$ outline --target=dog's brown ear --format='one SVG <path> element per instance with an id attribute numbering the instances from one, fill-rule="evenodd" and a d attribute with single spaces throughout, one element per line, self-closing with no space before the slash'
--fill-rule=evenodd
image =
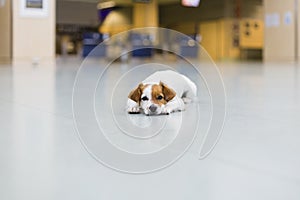
<path id="1" fill-rule="evenodd" d="M 140 83 L 137 88 L 133 90 L 129 93 L 128 98 L 129 98 L 134 101 L 138 103 L 140 102 L 140 99 L 142 94 L 142 90 L 144 86 L 142 83 Z"/>
<path id="2" fill-rule="evenodd" d="M 164 95 L 164 98 L 167 102 L 171 100 L 175 97 L 176 93 L 173 89 L 169 88 L 167 85 L 162 82 L 160 82 L 161 88 L 162 86 L 162 91 Z"/>

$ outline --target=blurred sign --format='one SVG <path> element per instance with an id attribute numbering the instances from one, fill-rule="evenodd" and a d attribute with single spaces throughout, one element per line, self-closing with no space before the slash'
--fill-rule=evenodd
<path id="1" fill-rule="evenodd" d="M 0 7 L 4 7 L 6 0 L 0 0 Z"/>
<path id="2" fill-rule="evenodd" d="M 47 17 L 48 15 L 48 6 L 49 0 L 20 0 L 20 10 L 19 10 L 21 18 L 22 17 L 36 18 Z"/>
<path id="3" fill-rule="evenodd" d="M 26 0 L 26 8 L 33 8 L 42 9 L 43 7 L 43 0 Z"/>
<path id="4" fill-rule="evenodd" d="M 284 21 L 285 25 L 291 25 L 292 23 L 292 13 L 289 11 L 285 13 L 284 16 Z"/>
<path id="5" fill-rule="evenodd" d="M 266 27 L 278 27 L 280 24 L 280 17 L 279 13 L 273 13 L 271 14 L 266 14 L 265 17 L 265 23 Z"/>

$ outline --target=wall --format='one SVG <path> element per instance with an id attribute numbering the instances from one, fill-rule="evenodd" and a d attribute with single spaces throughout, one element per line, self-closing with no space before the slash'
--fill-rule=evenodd
<path id="1" fill-rule="evenodd" d="M 264 0 L 250 0 L 252 1 L 246 0 L 238 0 L 240 1 L 239 6 L 239 12 L 237 9 L 237 0 L 225 0 L 224 15 L 224 17 L 231 18 L 237 17 L 244 18 L 248 18 L 263 19 L 263 5 L 262 7 L 263 2 L 262 1 Z"/>
<path id="2" fill-rule="evenodd" d="M 297 20 L 298 18 L 297 23 L 297 34 L 296 38 L 297 42 L 297 53 L 296 51 L 297 56 L 296 60 L 299 61 L 300 61 L 300 1 L 298 0 L 296 1 L 298 1 L 297 12 L 298 12 L 297 15 Z"/>
<path id="3" fill-rule="evenodd" d="M 170 28 L 179 32 L 183 33 L 187 35 L 191 35 L 195 34 L 196 30 L 197 32 L 198 24 L 200 23 L 194 22 L 187 22 L 183 23 L 180 23 L 172 25 L 171 25 L 167 28 Z"/>
<path id="4" fill-rule="evenodd" d="M 201 43 L 214 60 L 225 59 L 237 59 L 241 58 L 240 47 L 238 44 L 240 33 L 238 29 L 234 31 L 233 27 L 238 25 L 242 19 L 256 19 L 261 22 L 264 18 L 263 11 L 263 4 L 262 0 L 239 0 L 239 5 L 237 0 L 211 0 L 207 1 L 201 1 L 200 6 L 195 8 L 184 7 L 177 3 L 170 5 L 160 5 L 160 24 L 165 27 L 173 29 L 189 35 L 191 34 L 200 33 L 202 37 L 202 41 Z M 263 42 L 263 38 L 262 34 L 257 34 L 255 38 L 255 42 L 260 44 Z M 254 46 L 257 48 L 258 45 Z"/>
<path id="5" fill-rule="evenodd" d="M 97 27 L 100 22 L 98 17 L 97 2 L 94 3 L 90 2 L 78 2 L 74 1 L 70 2 L 64 1 L 57 1 L 57 7 L 56 20 L 58 24 L 72 24 L 89 26 L 93 26 Z M 99 29 L 100 32 L 105 33 L 114 34 L 130 29 L 132 24 L 132 7 L 127 6 L 119 7 L 112 11 L 110 13 L 107 17 L 104 22 Z"/>
<path id="6" fill-rule="evenodd" d="M 13 39 L 12 37 L 13 45 L 13 62 L 24 61 L 29 61 L 31 62 L 35 60 L 46 61 L 53 61 L 55 57 L 55 1 L 49 0 L 48 16 L 43 18 L 21 17 L 19 11 L 20 13 L 20 1 L 15 0 L 13 3 Z"/>
<path id="7" fill-rule="evenodd" d="M 208 20 L 217 19 L 223 17 L 224 17 L 224 4 L 223 0 L 222 2 L 214 0 L 210 0 L 208 1 L 201 1 L 200 6 L 196 8 L 186 7 L 182 6 L 178 3 L 169 5 L 161 5 L 159 8 L 159 22 L 162 26 L 169 27 L 182 23 L 191 22 L 197 22 L 203 20 Z"/>
<path id="8" fill-rule="evenodd" d="M 240 47 L 246 49 L 262 49 L 263 47 L 264 29 L 264 25 L 263 20 L 258 19 L 254 19 L 250 18 L 251 19 L 245 18 L 240 20 L 240 43 Z"/>
<path id="9" fill-rule="evenodd" d="M 266 22 L 265 25 L 265 34 L 264 55 L 264 61 L 291 61 L 295 60 L 295 49 L 296 45 L 295 34 L 294 9 L 294 0 L 284 0 L 284 4 L 282 0 L 265 0 L 264 4 L 265 6 L 265 14 L 267 15 L 276 13 L 280 16 L 279 24 L 271 26 Z M 288 26 L 284 21 L 284 16 L 286 12 L 290 12 L 292 15 L 292 21 Z"/>
<path id="10" fill-rule="evenodd" d="M 234 33 L 232 28 L 234 24 L 239 23 L 239 20 L 231 19 L 233 18 L 229 18 L 227 19 L 211 20 L 203 22 L 200 23 L 199 28 L 199 33 L 201 34 L 202 38 L 201 44 L 209 54 L 213 60 L 234 59 L 235 59 L 239 58 L 240 54 L 240 50 L 238 46 L 234 46 L 233 41 Z"/>
<path id="11" fill-rule="evenodd" d="M 134 3 L 133 6 L 133 25 L 135 28 L 148 27 L 153 27 L 158 26 L 159 22 L 158 17 L 158 5 L 157 0 L 153 0 L 149 3 Z"/>
<path id="12" fill-rule="evenodd" d="M 58 24 L 69 24 L 88 25 L 94 26 L 98 25 L 98 23 L 97 2 L 95 3 L 88 3 L 72 1 L 73 2 L 61 1 L 57 1 L 57 7 L 56 5 L 57 10 L 56 15 L 56 19 Z"/>
<path id="13" fill-rule="evenodd" d="M 244 18 L 250 18 L 259 19 L 263 20 L 264 19 L 264 15 L 263 0 L 250 0 L 252 1 L 247 0 L 243 0 L 242 2 L 241 9 L 241 17 Z"/>
<path id="14" fill-rule="evenodd" d="M 200 24 L 200 33 L 202 37 L 201 46 L 203 46 L 213 60 L 217 60 L 219 58 L 219 54 L 218 50 L 222 48 L 218 48 L 222 41 L 219 34 L 219 27 L 221 27 L 217 24 L 220 23 L 216 20 L 209 20 L 211 21 L 207 21 Z"/>
<path id="15" fill-rule="evenodd" d="M 202 21 L 213 20 L 221 18 L 232 18 L 237 17 L 236 4 L 237 0 L 222 0 L 224 1 L 216 0 L 211 0 L 207 1 L 201 1 L 200 6 L 196 8 L 191 8 L 182 6 L 178 3 L 169 5 L 161 5 L 159 8 L 160 16 L 159 14 L 160 20 L 160 24 L 167 26 L 180 23 L 189 22 L 195 22 Z M 263 19 L 263 11 L 262 0 L 240 0 L 240 18 L 250 18 Z"/>
<path id="16" fill-rule="evenodd" d="M 239 34 L 240 35 L 238 31 L 233 29 L 234 26 L 239 23 L 239 20 L 230 18 L 224 19 L 219 20 L 219 28 L 218 37 L 220 41 L 219 45 L 218 50 L 219 59 L 238 59 L 240 56 L 240 50 L 239 46 L 234 44 L 233 39 L 235 38 L 239 38 Z"/>
<path id="17" fill-rule="evenodd" d="M 6 63 L 10 62 L 11 58 L 11 1 L 6 1 L 6 5 L 5 3 L 4 7 L 0 7 L 0 51 L 0 63 Z"/>

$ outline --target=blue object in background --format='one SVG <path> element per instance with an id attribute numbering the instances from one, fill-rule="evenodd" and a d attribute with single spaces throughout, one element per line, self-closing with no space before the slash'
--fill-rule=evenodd
<path id="1" fill-rule="evenodd" d="M 114 8 L 107 8 L 103 9 L 99 9 L 98 12 L 98 17 L 100 22 L 103 23 L 106 18 L 110 13 L 113 9 Z"/>
<path id="2" fill-rule="evenodd" d="M 102 57 L 106 56 L 106 46 L 104 45 L 98 46 L 103 40 L 103 35 L 99 33 L 94 32 L 90 32 L 88 33 L 84 33 L 83 36 L 83 57 L 90 56 L 98 57 Z"/>
<path id="3" fill-rule="evenodd" d="M 196 44 L 197 42 L 194 37 L 196 36 L 191 36 L 189 37 L 181 37 L 177 38 L 177 42 L 179 43 L 180 47 L 180 52 L 179 52 L 181 56 L 185 57 L 196 58 L 198 57 L 198 53 L 199 49 L 197 44 Z"/>
<path id="4" fill-rule="evenodd" d="M 153 53 L 153 48 L 140 48 L 142 49 L 137 49 L 132 51 L 132 56 L 135 57 L 151 57 Z"/>
<path id="5" fill-rule="evenodd" d="M 141 34 L 137 33 L 134 33 L 130 35 L 130 39 L 132 46 L 133 49 L 136 49 L 132 51 L 132 57 L 151 57 L 153 54 L 153 49 L 152 42 L 150 38 L 150 35 Z"/>

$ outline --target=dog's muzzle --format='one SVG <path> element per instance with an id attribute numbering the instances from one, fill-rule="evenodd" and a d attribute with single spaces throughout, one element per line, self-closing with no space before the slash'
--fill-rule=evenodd
<path id="1" fill-rule="evenodd" d="M 152 104 L 149 108 L 149 110 L 153 113 L 155 113 L 157 110 L 157 106 L 153 105 Z"/>

